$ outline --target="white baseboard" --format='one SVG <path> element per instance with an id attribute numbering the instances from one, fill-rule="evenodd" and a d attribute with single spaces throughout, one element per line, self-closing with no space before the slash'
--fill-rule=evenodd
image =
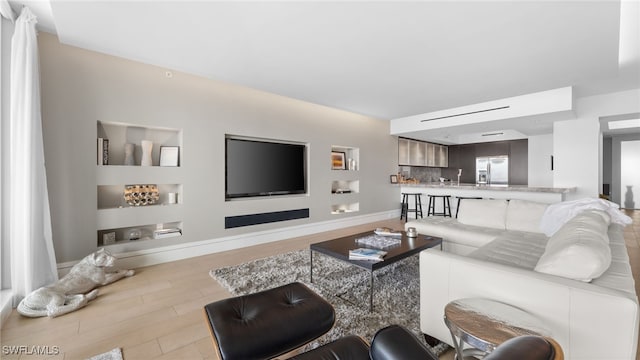
<path id="1" fill-rule="evenodd" d="M 399 217 L 399 210 L 392 210 L 383 212 L 343 218 L 338 219 L 256 232 L 176 245 L 130 252 L 113 254 L 118 258 L 117 267 L 131 269 L 179 260 L 219 252 L 298 237 L 328 231 Z M 77 261 L 73 261 L 57 264 L 59 276 L 64 276 Z"/>
<path id="2" fill-rule="evenodd" d="M 10 289 L 0 290 L 0 329 L 1 329 L 12 310 L 13 293 Z"/>

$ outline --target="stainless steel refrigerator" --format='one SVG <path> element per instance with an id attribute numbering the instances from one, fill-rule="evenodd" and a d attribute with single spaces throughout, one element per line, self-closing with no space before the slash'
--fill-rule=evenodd
<path id="1" fill-rule="evenodd" d="M 476 159 L 476 183 L 484 185 L 508 185 L 509 169 L 509 159 L 507 155 L 500 155 L 502 156 L 478 157 Z"/>

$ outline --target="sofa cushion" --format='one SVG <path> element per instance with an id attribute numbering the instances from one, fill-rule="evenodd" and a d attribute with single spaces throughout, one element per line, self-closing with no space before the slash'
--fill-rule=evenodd
<path id="1" fill-rule="evenodd" d="M 612 258 L 607 231 L 609 225 L 605 218 L 596 211 L 586 211 L 579 214 L 563 225 L 548 241 L 544 252 L 535 267 L 535 271 L 587 282 L 602 275 L 610 266 Z"/>
<path id="2" fill-rule="evenodd" d="M 479 248 L 489 243 L 502 234 L 504 231 L 485 227 L 465 225 L 460 223 L 452 218 L 436 216 L 430 216 L 425 218 L 408 221 L 405 225 L 405 230 L 413 226 L 419 234 L 439 237 L 443 238 L 443 246 L 445 250 L 449 251 L 447 243 L 451 242 L 462 245 L 466 248 L 473 249 Z"/>
<path id="3" fill-rule="evenodd" d="M 526 231 L 529 232 L 542 233 L 540 226 L 540 222 L 548 206 L 548 204 L 541 203 L 523 200 L 518 200 L 514 199 L 509 201 L 506 213 L 506 230 Z"/>
<path id="4" fill-rule="evenodd" d="M 462 224 L 486 227 L 504 230 L 505 228 L 507 205 L 507 200 L 501 200 L 469 199 L 465 199 L 460 205 L 460 209 L 457 220 Z"/>
<path id="5" fill-rule="evenodd" d="M 545 235 L 540 233 L 513 231 L 506 231 L 501 235 L 489 243 L 479 248 L 468 255 L 471 258 L 532 270 L 536 267 L 538 261 L 544 252 L 548 239 Z"/>

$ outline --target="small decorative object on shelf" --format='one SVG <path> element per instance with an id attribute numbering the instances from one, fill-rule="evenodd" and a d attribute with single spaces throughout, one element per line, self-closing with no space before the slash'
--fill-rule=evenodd
<path id="1" fill-rule="evenodd" d="M 357 164 L 355 159 L 349 158 L 348 161 L 348 170 L 354 171 L 357 170 Z"/>
<path id="2" fill-rule="evenodd" d="M 138 240 L 142 237 L 142 233 L 141 229 L 135 228 L 134 229 L 130 229 L 128 233 L 128 239 L 131 240 Z"/>
<path id="3" fill-rule="evenodd" d="M 135 144 L 130 143 L 126 143 L 128 144 L 125 144 L 125 156 L 124 165 L 135 165 L 134 154 L 135 148 Z"/>
<path id="4" fill-rule="evenodd" d="M 103 234 L 103 245 L 107 245 L 114 244 L 116 241 L 116 236 L 115 232 L 109 232 Z"/>
<path id="5" fill-rule="evenodd" d="M 155 204 L 159 199 L 159 192 L 156 184 L 147 184 L 145 185 L 126 185 L 124 192 L 124 199 L 128 205 L 135 206 L 142 206 Z"/>
<path id="6" fill-rule="evenodd" d="M 152 155 L 153 142 L 149 140 L 142 140 L 141 142 L 142 154 L 141 166 L 151 166 L 153 165 L 152 160 L 151 153 Z"/>
<path id="7" fill-rule="evenodd" d="M 107 139 L 102 138 L 98 138 L 97 141 L 97 165 L 108 165 L 108 154 L 109 140 Z"/>
<path id="8" fill-rule="evenodd" d="M 160 166 L 170 166 L 175 167 L 179 166 L 179 146 L 160 146 Z"/>
<path id="9" fill-rule="evenodd" d="M 177 228 L 170 228 L 168 229 L 159 229 L 154 231 L 153 234 L 153 238 L 156 239 L 166 238 L 180 236 L 182 235 L 181 229 Z"/>
<path id="10" fill-rule="evenodd" d="M 170 192 L 169 194 L 168 192 L 167 203 L 170 204 L 177 204 L 177 196 L 178 194 L 174 192 Z"/>

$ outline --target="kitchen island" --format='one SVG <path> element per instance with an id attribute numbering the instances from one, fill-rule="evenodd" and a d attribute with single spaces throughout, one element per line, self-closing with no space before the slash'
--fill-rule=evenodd
<path id="1" fill-rule="evenodd" d="M 457 182 L 446 182 L 442 183 L 436 182 L 437 183 L 399 184 L 401 193 L 421 193 L 425 216 L 427 212 L 426 207 L 428 203 L 428 195 L 451 195 L 451 212 L 454 217 L 458 197 L 479 197 L 485 199 L 517 199 L 533 201 L 543 203 L 555 203 L 564 201 L 567 194 L 576 190 L 576 188 L 564 188 L 532 187 L 524 185 L 481 185 L 462 183 L 458 185 Z M 436 201 L 436 212 L 442 212 L 442 201 Z M 412 202 L 409 207 L 414 207 Z"/>

